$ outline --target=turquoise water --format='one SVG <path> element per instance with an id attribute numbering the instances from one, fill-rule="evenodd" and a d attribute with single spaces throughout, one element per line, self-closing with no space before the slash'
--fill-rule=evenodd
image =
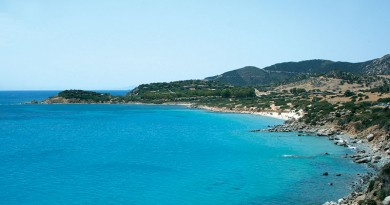
<path id="1" fill-rule="evenodd" d="M 4 105 L 19 104 L 29 102 L 33 100 L 41 101 L 51 96 L 57 95 L 56 94 L 61 91 L 0 91 L 0 105 Z M 115 96 L 123 95 L 129 92 L 130 91 L 124 90 L 99 90 L 95 92 L 108 93 Z"/>
<path id="2" fill-rule="evenodd" d="M 132 204 L 304 204 L 321 204 L 325 201 L 336 200 L 349 192 L 349 184 L 357 178 L 357 174 L 366 172 L 368 168 L 339 157 L 350 151 L 334 145 L 325 138 L 305 136 L 299 138 L 296 133 L 253 133 L 247 131 L 281 123 L 278 119 L 250 115 L 238 114 L 215 113 L 176 106 L 117 105 L 20 105 L 7 102 L 0 106 L 0 204 Z M 2 103 L 7 101 L 7 95 L 0 93 Z M 288 158 L 283 155 L 301 156 L 301 158 Z M 324 171 L 329 172 L 329 176 L 321 176 Z M 336 172 L 343 175 L 336 178 Z M 326 151 L 331 155 L 323 155 Z M 328 186 L 331 181 L 334 185 Z"/>

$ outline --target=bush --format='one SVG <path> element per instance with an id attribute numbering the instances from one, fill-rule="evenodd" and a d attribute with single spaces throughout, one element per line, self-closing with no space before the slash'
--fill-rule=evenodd
<path id="1" fill-rule="evenodd" d="M 381 201 L 385 199 L 384 198 L 386 197 L 385 191 L 383 189 L 379 189 L 381 190 L 377 191 L 377 196 Z"/>
<path id="2" fill-rule="evenodd" d="M 381 102 L 386 103 L 390 102 L 390 98 L 381 98 L 377 100 L 377 102 Z"/>
<path id="3" fill-rule="evenodd" d="M 349 90 L 346 90 L 344 94 L 345 97 L 350 97 L 355 95 L 355 93 Z"/>
<path id="4" fill-rule="evenodd" d="M 294 94 L 295 95 L 303 93 L 307 92 L 306 91 L 306 90 L 302 88 L 292 88 L 291 90 L 290 88 L 290 93 Z"/>
<path id="5" fill-rule="evenodd" d="M 358 205 L 377 205 L 376 201 L 371 199 L 367 199 L 365 200 L 360 200 L 358 203 Z"/>
<path id="6" fill-rule="evenodd" d="M 368 189 L 368 191 L 371 192 L 373 190 L 375 182 L 376 181 L 372 180 L 369 182 Z"/>

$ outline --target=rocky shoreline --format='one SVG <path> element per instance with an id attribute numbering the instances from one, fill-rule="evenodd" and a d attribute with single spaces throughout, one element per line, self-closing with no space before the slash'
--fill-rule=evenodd
<path id="1" fill-rule="evenodd" d="M 364 200 L 369 193 L 367 190 L 370 182 L 377 178 L 378 174 L 383 166 L 390 163 L 390 143 L 387 143 L 387 136 L 378 136 L 378 133 L 372 133 L 365 135 L 360 134 L 352 135 L 346 133 L 342 130 L 329 125 L 317 126 L 308 125 L 297 120 L 302 116 L 295 113 L 295 117 L 283 117 L 277 116 L 281 113 L 275 111 L 271 111 L 272 115 L 255 112 L 251 112 L 250 110 L 239 110 L 205 106 L 194 106 L 192 105 L 188 107 L 204 109 L 215 112 L 223 112 L 251 114 L 256 114 L 271 117 L 276 117 L 285 120 L 284 124 L 273 126 L 265 129 L 253 130 L 249 132 L 297 132 L 299 136 L 311 136 L 326 137 L 336 145 L 344 147 L 353 151 L 353 154 L 347 154 L 341 157 L 346 158 L 350 158 L 354 163 L 365 164 L 373 171 L 362 175 L 358 175 L 358 179 L 351 184 L 352 193 L 340 199 L 336 202 L 332 201 L 325 202 L 324 205 L 360 205 L 359 201 Z"/>
<path id="2" fill-rule="evenodd" d="M 381 141 L 373 134 L 369 134 L 365 136 L 353 136 L 347 135 L 342 131 L 333 127 L 317 126 L 311 126 L 295 120 L 287 120 L 284 124 L 266 128 L 267 129 L 251 130 L 251 132 L 297 132 L 299 137 L 308 135 L 313 136 L 326 137 L 336 145 L 345 147 L 353 151 L 353 154 L 340 156 L 344 158 L 350 158 L 353 162 L 361 164 L 366 164 L 374 170 L 364 175 L 360 175 L 358 180 L 351 184 L 352 191 L 349 195 L 342 198 L 335 202 L 325 202 L 324 205 L 351 205 L 358 204 L 358 201 L 364 199 L 367 194 L 367 189 L 369 182 L 375 178 L 383 166 L 390 162 L 390 143 L 385 144 Z"/>
<path id="3" fill-rule="evenodd" d="M 336 145 L 345 147 L 354 150 L 355 154 L 344 157 L 352 158 L 354 162 L 359 163 L 367 163 L 371 167 L 378 169 L 382 167 L 386 163 L 390 162 L 390 143 L 383 146 L 379 147 L 372 143 L 375 137 L 374 134 L 369 134 L 363 138 L 358 136 L 352 136 L 346 135 L 342 130 L 326 127 L 320 127 L 307 125 L 303 123 L 299 122 L 295 120 L 290 120 L 281 125 L 278 125 L 264 129 L 258 130 L 253 130 L 250 132 L 298 132 L 298 136 L 303 136 L 307 135 L 314 136 L 326 137 L 330 140 Z M 383 147 L 383 151 L 379 150 Z"/>
<path id="4" fill-rule="evenodd" d="M 254 114 L 286 120 L 284 124 L 278 125 L 264 129 L 255 130 L 251 130 L 251 132 L 297 132 L 299 136 L 313 136 L 326 137 L 336 145 L 345 147 L 353 151 L 353 154 L 342 156 L 344 158 L 350 158 L 353 162 L 361 164 L 366 164 L 375 171 L 363 175 L 359 175 L 359 179 L 352 184 L 351 183 L 352 192 L 348 195 L 340 199 L 336 202 L 325 202 L 324 205 L 352 205 L 359 204 L 358 202 L 365 199 L 368 194 L 367 188 L 370 182 L 377 177 L 380 170 L 383 166 L 390 162 L 390 144 L 386 141 L 390 137 L 373 132 L 366 135 L 359 134 L 357 135 L 348 135 L 342 130 L 330 125 L 314 126 L 299 122 L 298 119 L 303 116 L 303 112 L 280 112 L 277 110 L 272 110 L 260 112 L 253 110 L 250 108 L 236 108 L 230 109 L 222 107 L 214 107 L 180 102 L 182 103 L 163 103 L 166 105 L 179 105 L 191 108 L 195 108 L 207 110 L 214 112 L 224 112 L 233 113 Z M 74 102 L 53 102 L 56 104 L 74 104 Z M 125 104 L 144 104 L 146 103 L 135 102 Z M 47 101 L 43 101 L 42 104 L 48 103 Z"/>

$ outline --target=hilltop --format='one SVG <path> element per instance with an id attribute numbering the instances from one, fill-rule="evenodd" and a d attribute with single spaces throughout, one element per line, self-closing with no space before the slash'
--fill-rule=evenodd
<path id="1" fill-rule="evenodd" d="M 205 78 L 207 80 L 212 80 L 240 86 L 257 85 L 264 85 L 284 83 L 287 81 L 292 82 L 315 75 L 327 73 L 333 71 L 346 72 L 355 74 L 370 75 L 386 75 L 390 74 L 390 53 L 380 58 L 364 62 L 357 63 L 343 62 L 336 62 L 328 60 L 308 60 L 297 62 L 285 62 L 276 64 L 262 68 L 251 66 L 244 67 L 236 70 L 229 71 L 219 75 Z"/>

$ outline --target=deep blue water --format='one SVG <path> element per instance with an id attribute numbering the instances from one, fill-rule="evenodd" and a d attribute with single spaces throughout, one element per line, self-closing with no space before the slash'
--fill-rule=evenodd
<path id="1" fill-rule="evenodd" d="M 296 133 L 253 133 L 247 131 L 273 125 L 283 122 L 276 119 L 250 115 L 238 114 L 215 113 L 176 106 L 117 105 L 24 105 L 19 103 L 34 99 L 42 99 L 54 94 L 51 91 L 43 92 L 0 92 L 0 182 L 0 204 L 24 205 L 29 204 L 160 204 L 298 204 L 306 205 L 321 204 L 325 201 L 336 200 L 349 192 L 349 184 L 357 178 L 357 174 L 366 172 L 368 168 L 339 157 L 350 151 L 334 145 L 325 138 L 305 136 L 299 138 Z M 287 158 L 283 155 L 303 156 L 301 158 Z M 321 176 L 324 171 L 329 172 L 329 176 Z M 336 178 L 336 172 L 343 175 Z M 326 151 L 331 155 L 323 155 Z M 328 186 L 331 181 L 334 185 Z"/>

